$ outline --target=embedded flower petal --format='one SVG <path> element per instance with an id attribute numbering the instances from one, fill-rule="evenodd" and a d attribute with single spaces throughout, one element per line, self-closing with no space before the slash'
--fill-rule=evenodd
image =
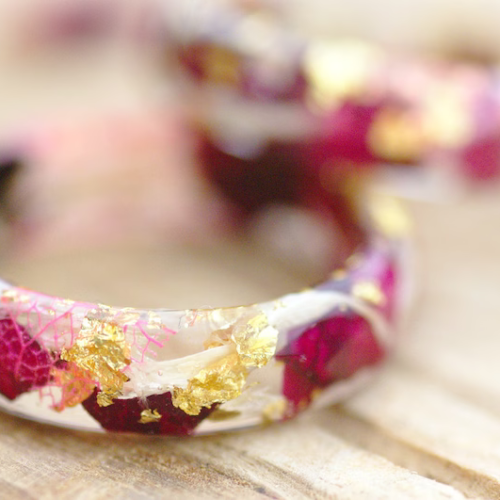
<path id="1" fill-rule="evenodd" d="M 24 327 L 7 318 L 0 320 L 0 393 L 12 401 L 22 394 L 33 389 L 42 387 L 48 384 L 53 361 L 49 353 L 40 345 L 38 341 L 32 338 Z"/>

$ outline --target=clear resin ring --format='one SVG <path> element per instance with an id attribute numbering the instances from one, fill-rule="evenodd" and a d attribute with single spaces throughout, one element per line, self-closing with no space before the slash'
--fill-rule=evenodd
<path id="1" fill-rule="evenodd" d="M 257 168 L 229 171 L 231 189 L 221 184 L 211 186 L 232 217 L 231 231 L 249 227 L 251 218 L 275 202 L 306 208 L 322 218 L 325 226 L 337 232 L 338 248 L 333 254 L 322 284 L 266 302 L 238 307 L 177 310 L 144 310 L 103 306 L 58 298 L 0 282 L 0 406 L 4 411 L 30 419 L 82 430 L 167 435 L 194 435 L 239 429 L 291 418 L 309 407 L 319 407 L 339 401 L 371 377 L 392 350 L 396 340 L 395 328 L 404 296 L 401 264 L 406 242 L 405 220 L 393 202 L 359 203 L 360 191 L 352 196 L 353 179 L 337 179 L 337 190 L 325 190 L 322 183 L 311 177 L 301 181 L 301 189 L 287 191 L 283 186 L 293 185 L 285 173 L 270 176 L 266 185 Z M 240 171 L 239 184 L 233 176 Z"/>
<path id="2" fill-rule="evenodd" d="M 164 2 L 167 29 L 179 63 L 201 98 L 195 102 L 195 111 L 209 131 L 209 137 L 214 146 L 226 152 L 257 156 L 270 144 L 288 144 L 293 137 L 296 143 L 291 151 L 305 161 L 349 164 L 350 168 L 367 169 L 381 166 L 406 166 L 398 171 L 412 173 L 418 182 L 422 173 L 449 182 L 462 177 L 470 181 L 487 181 L 500 178 L 500 96 L 497 69 L 467 62 L 458 62 L 430 56 L 425 57 L 388 50 L 363 40 L 307 38 L 286 24 L 287 14 L 272 9 L 277 5 L 267 3 L 222 2 L 213 0 L 200 9 L 193 9 L 189 2 Z"/>

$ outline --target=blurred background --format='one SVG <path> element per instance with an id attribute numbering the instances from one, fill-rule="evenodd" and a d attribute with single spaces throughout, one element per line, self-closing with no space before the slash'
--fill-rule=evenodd
<path id="1" fill-rule="evenodd" d="M 17 1 L 1 0 L 0 61 L 2 72 L 2 92 L 0 96 L 1 124 L 7 126 L 38 116 L 50 115 L 58 111 L 86 111 L 90 109 L 140 105 L 157 97 L 156 92 L 166 82 L 158 80 L 158 43 L 164 36 L 165 27 L 160 14 L 170 3 L 153 0 L 75 0 L 70 3 L 60 0 L 21 0 Z M 500 13 L 500 4 L 492 0 L 468 0 L 410 1 L 382 0 L 376 3 L 357 0 L 348 2 L 320 0 L 270 0 L 259 3 L 271 6 L 288 26 L 312 37 L 336 36 L 361 37 L 385 44 L 392 48 L 460 55 L 496 62 L 500 45 L 500 35 L 497 23 Z M 187 0 L 195 11 L 206 2 L 199 0 Z M 247 0 L 238 3 L 250 5 L 258 2 Z"/>

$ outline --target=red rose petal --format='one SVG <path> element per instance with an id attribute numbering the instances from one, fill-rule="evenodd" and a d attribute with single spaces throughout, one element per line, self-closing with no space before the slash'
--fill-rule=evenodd
<path id="1" fill-rule="evenodd" d="M 28 333 L 24 327 L 9 319 L 2 319 L 0 323 L 0 393 L 13 401 L 20 395 L 33 389 L 45 386 L 50 381 L 50 372 L 53 362 L 49 353 L 34 339 Z"/>
<path id="2" fill-rule="evenodd" d="M 145 401 L 138 398 L 128 399 L 115 399 L 113 405 L 106 407 L 100 407 L 97 401 L 97 388 L 88 399 L 82 403 L 84 407 L 91 416 L 99 422 L 104 429 L 115 432 L 136 433 L 155 435 L 186 436 L 192 434 L 196 427 L 215 410 L 215 406 L 211 408 L 204 408 L 198 416 L 192 416 L 177 408 L 172 403 L 172 397 L 170 393 L 150 396 Z M 142 412 L 147 409 L 155 410 L 162 416 L 159 421 L 144 424 L 140 422 Z"/>
<path id="3" fill-rule="evenodd" d="M 284 387 L 283 391 L 288 400 L 292 402 L 296 410 L 308 405 L 311 401 L 315 390 L 324 388 L 333 383 L 350 377 L 362 367 L 374 365 L 381 361 L 384 356 L 384 352 L 374 337 L 369 323 L 362 317 L 353 314 L 349 316 L 337 316 L 320 322 L 307 330 L 287 348 L 278 355 L 278 359 L 285 362 Z"/>

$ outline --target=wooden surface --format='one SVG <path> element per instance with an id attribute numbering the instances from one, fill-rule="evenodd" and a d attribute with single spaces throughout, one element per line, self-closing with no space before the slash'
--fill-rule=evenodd
<path id="1" fill-rule="evenodd" d="M 410 204 L 416 227 L 416 245 L 419 256 L 419 296 L 401 340 L 399 354 L 370 388 L 343 406 L 309 414 L 294 422 L 232 435 L 183 440 L 90 435 L 39 425 L 0 414 L 0 499 L 19 500 L 190 499 L 419 499 L 500 499 L 500 263 L 500 197 L 497 193 L 471 195 L 456 203 L 444 205 Z M 71 61 L 73 71 L 62 70 L 58 62 L 34 60 L 22 64 L 3 54 L 0 63 L 16 70 L 5 75 L 0 101 L 1 125 L 18 122 L 34 112 L 40 114 L 58 107 L 80 112 L 95 104 L 118 107 L 143 105 L 156 93 L 156 86 L 144 83 L 152 70 L 121 57 L 109 71 L 109 61 L 88 53 L 85 60 Z M 58 93 L 52 85 L 55 74 L 61 78 Z M 87 79 L 89 63 L 98 76 Z M 144 286 L 143 298 L 155 291 Z"/>

